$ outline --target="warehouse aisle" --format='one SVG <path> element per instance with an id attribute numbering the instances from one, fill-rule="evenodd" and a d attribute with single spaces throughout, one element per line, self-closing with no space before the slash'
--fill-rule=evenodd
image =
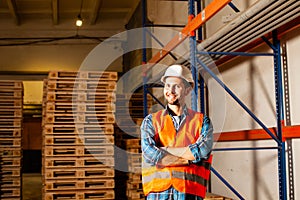
<path id="1" fill-rule="evenodd" d="M 22 179 L 23 183 L 22 182 L 23 187 L 22 192 L 23 200 L 41 200 L 42 198 L 42 178 L 40 173 L 25 173 L 22 175 Z"/>

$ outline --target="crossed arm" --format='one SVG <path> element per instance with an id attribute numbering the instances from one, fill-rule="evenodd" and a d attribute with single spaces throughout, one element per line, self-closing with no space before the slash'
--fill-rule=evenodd
<path id="1" fill-rule="evenodd" d="M 209 118 L 206 116 L 204 117 L 203 122 L 201 133 L 201 137 L 199 137 L 195 143 L 190 145 L 186 147 L 157 147 L 154 138 L 154 132 L 155 134 L 154 128 L 152 125 L 152 121 L 151 114 L 145 118 L 142 124 L 141 129 L 141 133 L 142 141 L 141 139 L 143 156 L 146 162 L 154 164 L 154 165 L 163 166 L 185 165 L 191 162 L 196 163 L 203 159 L 207 158 L 212 149 L 213 143 L 213 128 Z"/>

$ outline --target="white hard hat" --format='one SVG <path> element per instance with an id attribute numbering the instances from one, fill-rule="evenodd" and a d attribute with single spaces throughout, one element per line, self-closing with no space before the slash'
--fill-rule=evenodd
<path id="1" fill-rule="evenodd" d="M 168 67 L 168 68 L 165 72 L 161 79 L 162 82 L 165 83 L 165 79 L 168 77 L 172 76 L 173 77 L 179 77 L 183 79 L 189 83 L 190 83 L 192 87 L 194 86 L 194 82 L 192 74 L 190 70 L 186 67 L 181 65 L 176 64 Z"/>

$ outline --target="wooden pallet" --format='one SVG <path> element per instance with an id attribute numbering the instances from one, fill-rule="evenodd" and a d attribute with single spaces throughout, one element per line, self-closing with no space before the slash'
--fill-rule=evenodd
<path id="1" fill-rule="evenodd" d="M 137 138 L 138 139 L 126 139 L 124 140 L 124 144 L 126 148 L 141 148 L 141 139 Z"/>
<path id="2" fill-rule="evenodd" d="M 142 186 L 142 182 L 140 181 L 135 182 L 129 181 L 128 180 L 126 184 L 127 186 L 127 190 L 142 190 L 143 189 Z"/>
<path id="3" fill-rule="evenodd" d="M 3 99 L 19 99 L 23 97 L 23 91 L 21 90 L 5 90 L 1 89 L 0 92 L 0 98 Z"/>
<path id="4" fill-rule="evenodd" d="M 82 113 L 80 112 L 89 113 L 95 113 L 93 114 L 100 113 L 111 113 L 115 112 L 115 104 L 111 103 L 112 102 L 98 103 L 99 102 L 93 103 L 84 103 L 70 102 L 64 103 L 66 102 L 47 102 L 46 105 L 45 110 L 48 114 L 49 112 L 58 113 Z M 1 109 L 0 111 L 1 113 Z"/>
<path id="5" fill-rule="evenodd" d="M 114 166 L 114 157 L 107 157 L 100 156 L 96 157 L 62 157 L 48 158 L 44 160 L 44 165 L 45 169 L 61 169 L 74 168 L 74 167 L 78 168 L 83 167 L 87 168 L 92 167 L 105 167 L 103 166 L 112 167 Z"/>
<path id="6" fill-rule="evenodd" d="M 114 146 L 111 145 L 107 146 L 99 145 L 97 146 L 90 146 L 86 148 L 85 146 L 45 146 L 43 152 L 45 157 L 49 156 L 53 157 L 66 156 L 112 156 L 114 155 Z"/>
<path id="7" fill-rule="evenodd" d="M 22 110 L 20 109 L 7 108 L 5 109 L 0 109 L 0 116 L 1 118 L 14 117 L 19 118 L 23 116 Z"/>
<path id="8" fill-rule="evenodd" d="M 129 173 L 127 174 L 128 178 L 128 181 L 135 182 L 143 181 L 142 180 L 142 178 L 141 173 Z"/>
<path id="9" fill-rule="evenodd" d="M 49 169 L 47 168 L 43 169 L 43 171 L 45 182 L 47 182 L 50 180 L 61 180 L 79 178 L 79 179 L 86 178 L 91 178 L 95 179 L 102 178 L 110 178 L 110 179 L 114 177 L 115 173 L 113 168 L 100 166 L 96 168 L 73 168 L 53 169 Z"/>
<path id="10" fill-rule="evenodd" d="M 80 91 L 63 91 L 60 90 L 56 91 L 47 91 L 45 99 L 46 101 L 65 102 L 97 102 L 102 103 L 113 102 L 116 100 L 114 92 L 105 90 L 105 91 L 100 92 L 100 91 L 95 92 L 85 91 L 78 92 Z"/>
<path id="11" fill-rule="evenodd" d="M 7 200 L 5 199 L 17 197 L 21 198 L 21 188 L 19 187 L 15 187 L 17 188 L 1 188 L 0 197 L 0 199 Z"/>
<path id="12" fill-rule="evenodd" d="M 93 190 L 89 189 L 91 190 L 81 191 L 83 190 L 64 191 L 59 191 L 45 192 L 43 196 L 44 196 L 44 200 L 68 200 L 72 199 L 81 200 L 114 200 L 115 198 L 115 194 L 114 190 L 103 190 L 105 189 L 99 190 Z"/>
<path id="13" fill-rule="evenodd" d="M 20 128 L 9 128 L 1 129 L 0 127 L 0 138 L 4 138 L 17 137 L 21 137 L 22 129 Z"/>
<path id="14" fill-rule="evenodd" d="M 10 157 L 6 158 L 2 156 L 1 155 L 0 166 L 5 167 L 13 167 L 13 168 L 17 167 L 21 167 L 21 156 L 20 158 Z M 0 170 L 1 172 L 1 168 Z"/>
<path id="15" fill-rule="evenodd" d="M 56 190 L 56 191 L 59 190 L 64 191 L 72 189 L 82 190 L 83 189 L 113 189 L 115 185 L 114 179 L 102 179 L 99 178 L 95 179 L 79 179 L 59 180 L 47 180 L 45 183 L 45 190 L 46 192 Z"/>
<path id="16" fill-rule="evenodd" d="M 7 80 L 3 81 L 1 79 L 0 84 L 0 88 L 15 88 L 15 89 L 19 88 L 23 88 L 23 86 L 22 81 L 11 81 Z"/>
<path id="17" fill-rule="evenodd" d="M 129 165 L 128 166 L 128 171 L 131 172 L 138 173 L 138 174 L 142 172 L 141 165 L 142 164 L 131 164 Z"/>
<path id="18" fill-rule="evenodd" d="M 112 114 L 91 114 L 87 113 L 69 114 L 61 114 L 51 113 L 47 113 L 45 117 L 44 115 L 44 123 L 47 124 L 67 124 L 71 122 L 78 123 L 89 123 L 87 124 L 94 123 L 114 123 L 115 121 L 115 116 Z"/>
<path id="19" fill-rule="evenodd" d="M 18 108 L 22 108 L 23 103 L 22 99 L 4 99 L 0 98 L 0 109 L 7 108 L 13 109 Z"/>
<path id="20" fill-rule="evenodd" d="M 117 72 L 99 71 L 50 71 L 48 75 L 48 79 L 80 79 L 99 80 L 97 79 L 104 80 L 112 80 L 116 81 L 118 77 L 118 76 Z"/>
<path id="21" fill-rule="evenodd" d="M 142 190 L 138 191 L 139 190 L 127 190 L 126 192 L 128 199 L 144 199 L 144 194 Z"/>
<path id="22" fill-rule="evenodd" d="M 17 119 L 4 119 L 0 118 L 0 129 L 5 128 L 21 128 L 22 126 L 22 120 L 21 118 Z"/>
<path id="23" fill-rule="evenodd" d="M 6 179 L 2 178 L 4 179 L 0 179 L 1 184 L 0 185 L 0 192 L 1 194 L 1 190 L 7 188 L 17 187 L 21 187 L 21 178 L 4 178 Z"/>
<path id="24" fill-rule="evenodd" d="M 43 128 L 43 134 L 58 135 L 73 135 L 82 134 L 89 135 L 93 135 L 106 134 L 104 135 L 114 134 L 114 128 L 112 124 L 86 125 L 57 125 L 46 124 Z"/>
<path id="25" fill-rule="evenodd" d="M 4 178 L 14 178 L 21 177 L 21 168 L 17 167 L 13 168 L 4 166 L 1 169 L 1 179 Z"/>
<path id="26" fill-rule="evenodd" d="M 0 147 L 1 157 L 2 158 L 7 158 L 20 157 L 22 155 L 22 151 L 21 147 L 14 148 L 10 146 L 9 146 L 5 148 L 5 147 L 1 145 Z M 1 137 L 0 140 L 1 142 Z"/>
<path id="27" fill-rule="evenodd" d="M 114 143 L 114 136 L 112 135 L 87 135 L 83 134 L 85 135 L 74 135 L 76 136 L 68 135 L 46 135 L 44 136 L 43 145 L 61 145 L 68 146 L 73 145 L 71 146 L 78 145 L 96 146 L 99 145 L 113 145 Z"/>
<path id="28" fill-rule="evenodd" d="M 1 148 L 8 147 L 21 147 L 21 138 L 0 138 L 0 146 Z"/>
<path id="29" fill-rule="evenodd" d="M 105 81 L 85 80 L 63 80 L 59 79 L 53 80 L 49 79 L 47 83 L 47 89 L 48 91 L 55 90 L 61 90 L 72 91 L 76 92 L 77 91 L 95 91 L 100 92 L 111 91 L 115 91 L 116 89 L 116 82 L 114 81 Z"/>
<path id="30" fill-rule="evenodd" d="M 136 165 L 140 166 L 142 162 L 142 154 L 140 153 L 129 153 L 128 156 L 128 161 L 130 164 L 131 165 Z"/>

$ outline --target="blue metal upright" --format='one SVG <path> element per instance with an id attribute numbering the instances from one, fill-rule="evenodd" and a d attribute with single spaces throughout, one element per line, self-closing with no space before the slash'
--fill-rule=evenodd
<path id="1" fill-rule="evenodd" d="M 193 110 L 197 111 L 198 109 L 198 76 L 196 58 L 196 35 L 194 31 L 191 33 L 190 34 L 189 40 L 190 46 L 190 58 L 191 70 L 195 84 L 194 85 L 194 89 L 193 89 L 191 106 Z M 188 17 L 189 21 L 193 19 L 195 15 L 195 0 L 188 0 Z"/>
<path id="2" fill-rule="evenodd" d="M 281 143 L 280 142 L 280 147 L 282 147 L 278 149 L 278 160 L 279 182 L 279 194 L 280 200 L 286 200 L 287 198 L 287 191 L 286 174 L 286 170 L 285 141 L 282 134 L 282 127 L 284 123 L 283 106 L 283 99 L 282 80 L 281 59 L 280 42 L 278 39 L 277 31 L 276 30 L 272 32 L 273 38 L 274 61 L 274 66 L 275 88 L 276 107 L 277 121 L 277 135 Z"/>

